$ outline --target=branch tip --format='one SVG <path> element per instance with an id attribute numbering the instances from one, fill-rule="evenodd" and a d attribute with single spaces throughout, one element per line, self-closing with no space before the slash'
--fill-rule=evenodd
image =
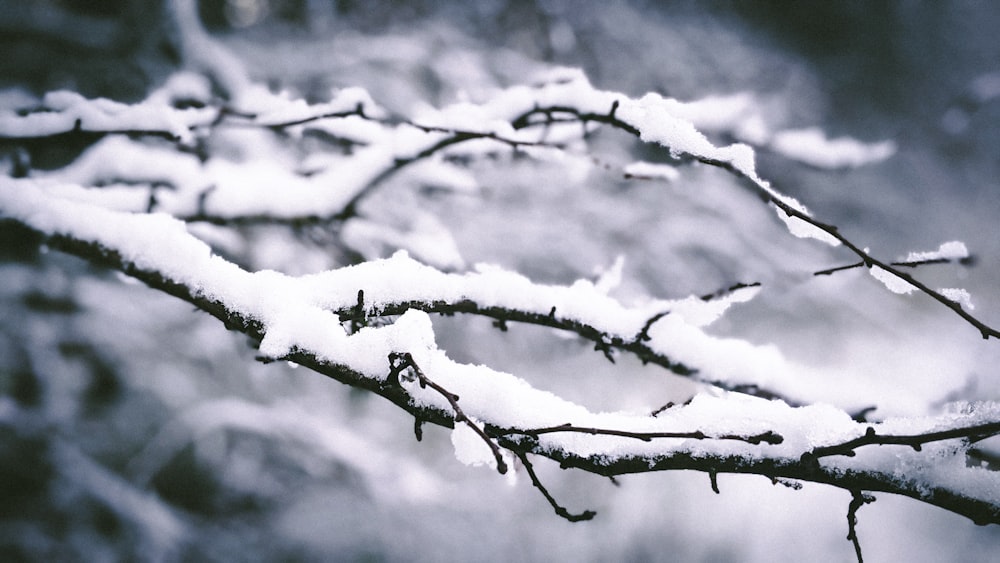
<path id="1" fill-rule="evenodd" d="M 561 506 L 542 484 L 534 470 L 533 466 L 528 458 L 526 453 L 521 451 L 513 452 L 518 456 L 530 478 L 534 487 L 540 491 L 552 507 L 557 515 L 571 522 L 577 522 L 591 520 L 596 515 L 596 511 L 587 510 L 578 514 L 571 514 L 565 507 Z"/>

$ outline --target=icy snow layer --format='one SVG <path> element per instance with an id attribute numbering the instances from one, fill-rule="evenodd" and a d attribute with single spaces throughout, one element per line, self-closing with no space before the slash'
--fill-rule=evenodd
<path id="1" fill-rule="evenodd" d="M 639 432 L 704 432 L 707 436 L 752 435 L 773 430 L 783 437 L 781 444 L 755 445 L 733 440 L 658 439 L 647 442 L 620 436 L 555 433 L 539 436 L 538 452 L 602 461 L 608 465 L 624 459 L 648 459 L 651 463 L 677 455 L 739 459 L 748 464 L 770 461 L 780 464 L 796 464 L 804 451 L 860 437 L 870 425 L 882 433 L 916 434 L 995 421 L 1000 413 L 996 405 L 976 405 L 937 418 L 899 419 L 877 425 L 859 424 L 839 409 L 822 405 L 792 408 L 783 403 L 734 394 L 696 396 L 689 405 L 668 410 L 656 418 L 644 413 L 596 413 L 531 386 L 522 379 L 487 368 L 456 363 L 437 348 L 429 317 L 421 311 L 409 310 L 389 326 L 364 328 L 349 336 L 332 309 L 350 306 L 358 288 L 364 288 L 369 312 L 388 302 L 468 299 L 528 310 L 546 310 L 554 304 L 568 314 L 597 322 L 600 318 L 617 334 L 634 334 L 653 311 L 660 311 L 666 302 L 635 309 L 623 308 L 587 281 L 566 287 L 537 286 L 514 274 L 484 267 L 469 276 L 444 275 L 402 256 L 296 279 L 273 271 L 249 273 L 211 253 L 209 247 L 188 234 L 183 223 L 164 215 L 122 213 L 57 198 L 27 183 L 0 181 L 0 208 L 4 217 L 16 219 L 42 232 L 96 243 L 120 255 L 122 263 L 189 288 L 192 295 L 201 296 L 263 326 L 262 355 L 279 358 L 294 350 L 345 368 L 372 382 L 386 382 L 390 352 L 407 351 L 428 377 L 460 397 L 460 405 L 468 416 L 499 428 L 528 429 L 565 424 Z M 996 472 L 965 467 L 965 451 L 946 442 L 926 446 L 922 452 L 900 447 L 864 447 L 857 457 L 822 458 L 819 463 L 833 475 L 849 469 L 882 475 L 907 490 L 926 495 L 938 488 L 1000 504 L 1000 478 Z M 682 315 L 668 315 L 648 332 L 655 343 L 689 335 L 683 343 L 711 357 L 714 341 L 691 339 L 699 328 L 684 322 Z M 432 389 L 403 382 L 414 408 L 449 413 L 449 402 Z M 459 452 L 465 460 L 476 461 L 463 447 Z M 750 354 L 730 360 L 755 362 Z"/>

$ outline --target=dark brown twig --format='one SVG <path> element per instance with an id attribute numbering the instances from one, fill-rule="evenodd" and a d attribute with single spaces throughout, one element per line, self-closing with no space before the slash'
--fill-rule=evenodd
<path id="1" fill-rule="evenodd" d="M 849 505 L 847 516 L 849 530 L 848 531 L 847 539 L 852 542 L 857 557 L 858 563 L 863 563 L 862 553 L 856 527 L 857 521 L 857 511 L 864 505 L 870 503 L 875 502 L 876 498 L 874 496 L 866 494 L 858 490 L 852 490 L 852 499 Z"/>
<path id="2" fill-rule="evenodd" d="M 459 405 L 459 396 L 452 393 L 428 378 L 413 359 L 410 353 L 401 353 L 393 352 L 388 355 L 390 366 L 390 378 L 398 384 L 401 372 L 407 369 L 412 370 L 422 388 L 429 387 L 444 397 L 449 403 L 455 413 L 454 421 L 466 424 L 471 429 L 490 447 L 495 459 L 499 474 L 505 474 L 508 468 L 496 443 L 474 422 L 466 415 Z"/>
<path id="3" fill-rule="evenodd" d="M 572 514 L 565 508 L 560 505 L 542 484 L 538 478 L 530 461 L 526 453 L 516 450 L 513 452 L 517 455 L 529 476 L 534 487 L 540 491 L 555 511 L 557 515 L 571 522 L 575 522 L 591 520 L 596 515 L 596 511 L 587 510 L 579 514 Z"/>
<path id="4" fill-rule="evenodd" d="M 869 426 L 864 435 L 837 445 L 818 447 L 803 456 L 815 459 L 828 456 L 841 455 L 852 457 L 856 454 L 855 449 L 866 445 L 906 445 L 919 452 L 923 444 L 943 440 L 963 438 L 973 443 L 1000 433 L 1000 422 L 992 422 L 973 426 L 920 434 L 906 435 L 879 435 L 873 427 Z"/>
<path id="5" fill-rule="evenodd" d="M 916 268 L 926 265 L 945 264 L 956 263 L 967 266 L 973 265 L 977 259 L 973 256 L 970 256 L 958 259 L 938 258 L 925 260 L 907 261 L 896 261 L 889 263 L 893 266 L 898 267 Z M 830 275 L 837 272 L 842 271 L 859 268 L 865 266 L 865 261 L 826 269 L 814 272 L 813 275 L 818 276 Z"/>
<path id="6" fill-rule="evenodd" d="M 541 428 L 517 430 L 510 433 L 515 434 L 521 434 L 537 438 L 540 435 L 545 434 L 566 432 L 625 437 L 632 438 L 647 442 L 657 439 L 670 438 L 704 440 L 729 440 L 740 441 L 756 445 L 763 443 L 774 445 L 782 443 L 784 439 L 781 435 L 771 431 L 749 436 L 744 436 L 731 434 L 711 436 L 700 431 L 688 432 L 636 432 L 619 430 L 576 426 L 569 423 L 561 425 Z"/>

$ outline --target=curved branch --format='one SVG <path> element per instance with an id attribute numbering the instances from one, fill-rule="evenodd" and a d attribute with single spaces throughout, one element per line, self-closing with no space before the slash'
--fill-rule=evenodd
<path id="1" fill-rule="evenodd" d="M 745 169 L 736 165 L 731 161 L 705 155 L 686 153 L 691 157 L 702 163 L 723 169 L 746 181 L 770 203 L 789 216 L 803 221 L 837 240 L 858 257 L 866 267 L 878 266 L 945 306 L 979 331 L 984 339 L 995 338 L 1000 339 L 1000 330 L 993 328 L 963 309 L 961 304 L 932 289 L 909 274 L 902 271 L 898 267 L 909 267 L 913 264 L 901 263 L 897 265 L 879 260 L 844 236 L 836 226 L 819 221 L 803 210 L 792 204 Z M 514 119 L 512 123 L 516 129 L 559 122 L 558 114 L 568 115 L 570 120 L 578 120 L 582 122 L 594 122 L 609 125 L 637 137 L 643 138 L 642 128 L 615 116 L 620 104 L 617 100 L 612 103 L 610 111 L 606 114 L 582 111 L 571 106 L 558 105 L 534 108 Z M 532 118 L 539 115 L 545 116 L 540 122 Z"/>

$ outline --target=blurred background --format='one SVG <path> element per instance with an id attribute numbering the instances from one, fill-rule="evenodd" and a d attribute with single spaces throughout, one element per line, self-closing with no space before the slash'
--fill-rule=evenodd
<path id="1" fill-rule="evenodd" d="M 717 496 L 704 474 L 672 473 L 622 477 L 619 484 L 538 461 L 537 471 L 558 500 L 572 511 L 597 510 L 596 520 L 576 525 L 560 520 L 524 476 L 513 485 L 486 468 L 467 468 L 455 459 L 447 430 L 427 427 L 423 442 L 414 441 L 411 418 L 384 402 L 303 369 L 257 363 L 245 339 L 182 302 L 43 246 L 32 234 L 3 222 L 0 233 L 0 555 L 3 561 L 539 561 L 849 561 L 855 556 L 846 536 L 849 493 L 813 484 L 796 491 L 757 477 L 720 475 Z M 747 92 L 770 131 L 819 126 L 830 136 L 894 142 L 898 152 L 884 162 L 849 170 L 819 170 L 766 150 L 758 151 L 758 173 L 878 257 L 892 259 L 961 239 L 977 258 L 972 266 L 931 266 L 915 272 L 933 287 L 964 287 L 985 323 L 1000 326 L 1000 189 L 1000 65 L 1000 8 L 988 2 L 692 2 L 206 0 L 189 4 L 212 39 L 236 56 L 252 80 L 317 102 L 334 89 L 358 85 L 396 116 L 465 99 L 480 100 L 556 66 L 581 67 L 595 86 L 637 97 L 650 90 L 685 100 Z M 949 401 L 1000 400 L 998 345 L 923 295 L 898 296 L 857 269 L 818 279 L 812 272 L 854 261 L 846 252 L 790 236 L 771 211 L 723 171 L 686 165 L 674 183 L 627 180 L 620 169 L 633 160 L 668 161 L 670 156 L 620 133 L 601 131 L 580 158 L 556 162 L 502 156 L 466 162 L 476 189 L 456 193 L 413 175 L 397 176 L 364 204 L 365 216 L 381 228 L 416 232 L 415 208 L 451 234 L 464 264 L 495 263 L 547 284 L 593 278 L 623 256 L 622 301 L 706 294 L 739 282 L 763 282 L 761 295 L 727 313 L 709 332 L 779 348 L 788 360 L 816 368 L 812 401 L 879 406 L 873 417 L 938 413 Z M 169 5 L 146 1 L 2 0 L 0 15 L 0 108 L 20 108 L 56 88 L 136 103 L 189 63 Z M 596 410 L 649 409 L 688 397 L 696 387 L 624 356 L 613 366 L 588 344 L 523 325 L 501 334 L 484 319 L 436 318 L 438 343 L 457 361 L 489 364 Z M 911 500 L 881 495 L 859 512 L 859 536 L 869 561 L 991 561 L 1000 545 L 1000 531 Z M 335 227 L 199 227 L 191 229 L 244 267 L 304 274 L 392 253 L 391 237 L 345 241 Z M 90 141 L 0 143 L 0 160 L 9 174 L 26 150 L 35 169 L 56 169 L 75 159 Z M 211 146 L 223 153 L 243 147 L 224 135 Z"/>

